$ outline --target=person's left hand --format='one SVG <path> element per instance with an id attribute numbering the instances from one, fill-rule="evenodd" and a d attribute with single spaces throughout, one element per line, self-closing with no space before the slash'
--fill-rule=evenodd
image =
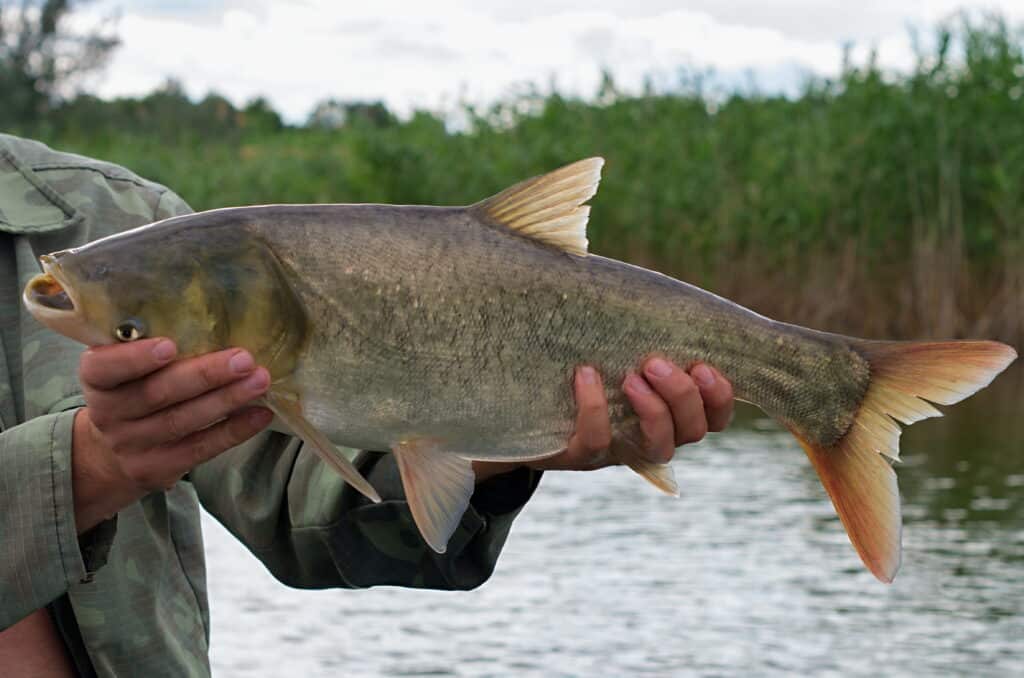
<path id="1" fill-rule="evenodd" d="M 733 413 L 733 392 L 731 384 L 714 368 L 699 362 L 686 371 L 666 360 L 654 357 L 644 362 L 641 374 L 629 374 L 623 384 L 623 389 L 639 419 L 645 442 L 642 450 L 649 461 L 656 463 L 669 463 L 679 446 L 699 441 L 710 431 L 722 431 L 730 421 Z M 575 385 L 577 416 L 575 429 L 566 450 L 557 455 L 525 464 L 535 469 L 552 470 L 591 470 L 618 463 L 608 452 L 611 443 L 611 428 L 603 384 L 597 371 L 586 365 L 576 370 Z M 523 464 L 499 462 L 474 462 L 478 482 L 498 473 L 509 471 Z"/>

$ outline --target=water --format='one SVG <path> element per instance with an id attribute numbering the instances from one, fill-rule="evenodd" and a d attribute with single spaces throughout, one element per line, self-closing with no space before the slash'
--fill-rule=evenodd
<path id="1" fill-rule="evenodd" d="M 682 452 L 674 468 L 684 493 L 680 501 L 664 497 L 621 468 L 587 474 L 549 473 L 516 524 L 492 579 L 477 591 L 454 593 L 382 588 L 363 591 L 297 591 L 282 586 L 214 521 L 206 519 L 213 623 L 212 662 L 217 676 L 652 676 L 720 675 L 912 676 L 933 675 L 1024 676 L 1024 389 L 1007 374 L 1001 384 L 952 409 L 946 419 L 919 423 L 903 435 L 904 462 L 899 470 L 905 522 L 903 567 L 893 585 L 881 585 L 861 566 L 807 460 L 789 435 L 748 411 L 730 430 Z"/>

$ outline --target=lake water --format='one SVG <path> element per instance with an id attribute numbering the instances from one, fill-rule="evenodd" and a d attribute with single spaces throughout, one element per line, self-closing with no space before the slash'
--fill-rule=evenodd
<path id="1" fill-rule="evenodd" d="M 947 418 L 917 423 L 904 434 L 899 474 L 905 519 L 903 566 L 893 585 L 881 585 L 862 567 L 810 465 L 793 439 L 748 409 L 728 431 L 682 451 L 674 465 L 683 498 L 665 497 L 622 468 L 592 473 L 549 473 L 516 523 L 492 579 L 477 591 L 453 593 L 384 588 L 359 591 L 297 591 L 282 586 L 213 520 L 206 517 L 212 613 L 212 660 L 216 676 L 644 676 L 801 675 L 832 676 L 1024 676 L 1024 374 L 1019 370 L 976 397 L 949 410 Z"/>

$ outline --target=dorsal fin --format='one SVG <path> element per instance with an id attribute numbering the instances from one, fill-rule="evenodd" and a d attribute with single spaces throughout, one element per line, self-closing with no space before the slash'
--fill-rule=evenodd
<path id="1" fill-rule="evenodd" d="M 472 210 L 519 233 L 577 255 L 586 256 L 588 244 L 586 230 L 590 207 L 583 204 L 596 193 L 604 160 L 599 156 L 576 162 L 546 174 L 528 179 L 472 206 Z"/>

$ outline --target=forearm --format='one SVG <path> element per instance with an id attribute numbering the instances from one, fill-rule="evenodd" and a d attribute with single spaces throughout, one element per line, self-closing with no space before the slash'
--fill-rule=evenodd
<path id="1" fill-rule="evenodd" d="M 203 504 L 283 582 L 301 588 L 364 587 L 384 584 L 436 588 L 473 588 L 489 577 L 513 520 L 534 490 L 540 474 L 524 468 L 480 483 L 471 505 L 443 555 L 436 554 L 424 543 L 412 521 L 392 454 L 361 453 L 354 462 L 384 499 L 375 505 L 353 490 L 315 456 L 301 451 L 298 441 L 279 434 L 266 434 L 196 469 L 191 476 Z"/>

